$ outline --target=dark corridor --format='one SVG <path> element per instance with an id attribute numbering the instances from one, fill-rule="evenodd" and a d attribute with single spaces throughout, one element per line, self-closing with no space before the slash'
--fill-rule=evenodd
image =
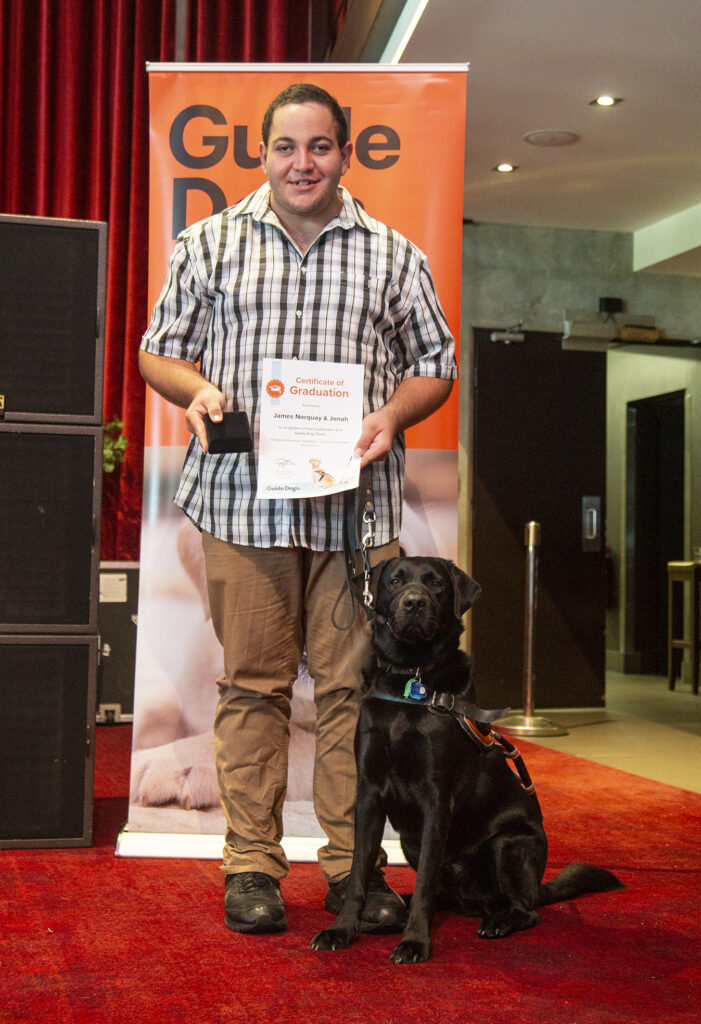
<path id="1" fill-rule="evenodd" d="M 629 583 L 626 598 L 626 635 L 632 639 L 632 652 L 640 658 L 639 671 L 644 674 L 665 675 L 667 660 L 667 561 L 683 559 L 684 542 L 684 465 L 685 431 L 684 390 L 627 403 L 627 443 L 626 572 Z"/>

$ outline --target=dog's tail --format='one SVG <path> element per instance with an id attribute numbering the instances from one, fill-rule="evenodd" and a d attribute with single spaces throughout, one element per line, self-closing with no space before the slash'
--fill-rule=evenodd
<path id="1" fill-rule="evenodd" d="M 551 881 L 539 884 L 538 905 L 542 906 L 572 899 L 587 893 L 613 891 L 625 888 L 624 884 L 614 875 L 607 870 L 596 866 L 580 863 L 573 863 L 564 868 Z"/>

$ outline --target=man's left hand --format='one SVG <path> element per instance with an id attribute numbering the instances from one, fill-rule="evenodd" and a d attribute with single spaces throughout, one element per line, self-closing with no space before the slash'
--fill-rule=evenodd
<path id="1" fill-rule="evenodd" d="M 393 440 L 397 433 L 423 420 L 443 404 L 450 394 L 452 387 L 452 381 L 438 378 L 412 377 L 404 380 L 386 405 L 382 408 L 365 416 L 362 425 L 362 432 L 355 449 L 355 454 L 361 456 L 361 467 L 375 461 L 384 461 L 391 449 Z"/>
<path id="2" fill-rule="evenodd" d="M 391 450 L 393 439 L 400 428 L 391 412 L 386 407 L 376 412 L 368 414 L 363 420 L 361 435 L 356 445 L 355 454 L 361 456 L 361 468 L 374 461 L 384 461 Z"/>

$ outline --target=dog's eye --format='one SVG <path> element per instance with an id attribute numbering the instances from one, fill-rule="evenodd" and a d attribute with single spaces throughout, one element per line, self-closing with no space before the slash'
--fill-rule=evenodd
<path id="1" fill-rule="evenodd" d="M 437 578 L 430 581 L 430 585 L 431 589 L 437 591 L 441 591 L 445 589 L 443 581 Z"/>
<path id="2" fill-rule="evenodd" d="M 392 576 L 388 582 L 388 586 L 392 587 L 396 587 L 401 585 L 401 578 L 398 576 Z"/>

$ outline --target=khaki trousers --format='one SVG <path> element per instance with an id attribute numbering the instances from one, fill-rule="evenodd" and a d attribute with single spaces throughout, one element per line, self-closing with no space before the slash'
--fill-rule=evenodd
<path id="1" fill-rule="evenodd" d="M 318 853 L 321 868 L 330 883 L 349 873 L 352 857 L 356 775 L 353 745 L 362 678 L 361 668 L 368 651 L 369 632 L 364 611 L 355 605 L 352 629 L 338 630 L 330 617 L 346 577 L 343 552 L 317 552 L 302 548 L 258 548 L 229 544 L 203 533 L 209 597 L 214 629 L 224 651 L 224 676 L 218 680 L 219 697 L 214 726 L 216 762 L 221 800 L 227 824 L 222 870 L 229 874 L 253 869 L 283 879 L 290 867 L 280 844 L 283 832 L 282 809 L 287 784 L 290 702 L 300 659 L 305 649 L 317 712 L 313 791 L 314 812 L 329 841 Z M 369 551 L 371 565 L 398 554 L 398 541 Z M 335 617 L 345 625 L 350 619 L 350 597 L 346 593 Z"/>

